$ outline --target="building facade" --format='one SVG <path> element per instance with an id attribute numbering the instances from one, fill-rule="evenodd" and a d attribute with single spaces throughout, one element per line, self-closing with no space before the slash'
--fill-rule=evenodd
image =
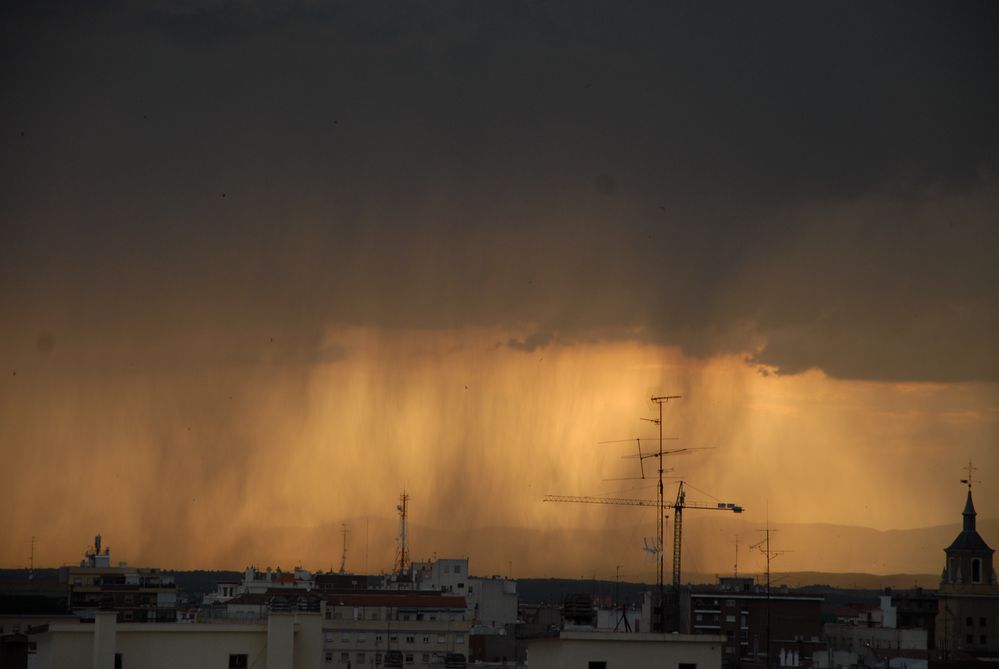
<path id="1" fill-rule="evenodd" d="M 363 591 L 324 595 L 322 610 L 323 644 L 323 666 L 337 669 L 390 666 L 396 660 L 405 668 L 424 669 L 443 666 L 447 658 L 460 657 L 463 664 L 468 655 L 470 625 L 467 616 L 467 605 L 464 597 L 426 592 Z"/>
<path id="2" fill-rule="evenodd" d="M 187 669 L 321 669 L 321 620 L 319 614 L 273 613 L 258 624 L 210 624 L 118 623 L 115 612 L 97 612 L 94 624 L 50 625 L 31 636 L 37 643 L 37 669 L 93 669 L 97 667 L 111 669 L 174 669 L 181 666 Z"/>
<path id="3" fill-rule="evenodd" d="M 781 666 L 809 666 L 812 653 L 823 648 L 821 608 L 823 597 L 768 592 L 760 589 L 741 587 L 736 588 L 724 584 L 714 589 L 697 589 L 686 593 L 682 617 L 690 634 L 720 635 L 723 639 L 722 665 L 732 667 L 767 663 L 768 656 L 781 659 L 772 663 Z"/>
<path id="4" fill-rule="evenodd" d="M 531 669 L 633 669 L 639 667 L 663 667 L 667 669 L 721 669 L 722 638 L 716 635 L 656 634 L 647 633 L 631 634 L 591 631 L 563 631 L 557 636 L 529 639 L 528 664 Z"/>
<path id="5" fill-rule="evenodd" d="M 112 567 L 109 547 L 102 548 L 102 538 L 98 533 L 95 537 L 94 546 L 86 551 L 79 566 L 60 568 L 59 580 L 67 586 L 71 611 L 82 620 L 93 620 L 98 610 L 112 610 L 118 613 L 118 622 L 176 622 L 177 590 L 173 577 L 155 568 L 144 568 L 132 567 L 123 561 Z"/>

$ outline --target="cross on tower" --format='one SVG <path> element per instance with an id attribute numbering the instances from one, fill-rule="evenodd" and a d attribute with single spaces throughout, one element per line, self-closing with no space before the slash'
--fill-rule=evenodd
<path id="1" fill-rule="evenodd" d="M 978 468 L 973 467 L 972 461 L 970 459 L 966 468 L 968 472 L 968 478 L 964 479 L 961 479 L 961 483 L 966 484 L 970 492 L 973 483 L 980 483 L 980 481 L 974 480 L 972 479 L 973 473 Z"/>

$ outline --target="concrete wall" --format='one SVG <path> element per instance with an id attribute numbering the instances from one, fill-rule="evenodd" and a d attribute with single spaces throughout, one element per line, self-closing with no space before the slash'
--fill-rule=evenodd
<path id="1" fill-rule="evenodd" d="M 516 582 L 500 578 L 494 579 L 473 578 L 468 581 L 472 590 L 467 597 L 468 604 L 477 624 L 501 628 L 505 625 L 517 623 L 518 613 L 518 599 L 516 591 Z"/>
<path id="2" fill-rule="evenodd" d="M 626 634 L 594 632 L 564 633 L 558 638 L 533 639 L 529 641 L 528 654 L 528 663 L 531 669 L 575 669 L 588 667 L 590 662 L 605 661 L 607 669 L 628 669 L 653 666 L 663 669 L 678 669 L 681 664 L 696 665 L 696 669 L 720 669 L 722 641 L 721 637 L 702 635 Z"/>
<path id="3" fill-rule="evenodd" d="M 267 664 L 271 667 L 292 667 L 294 660 L 294 613 L 271 613 L 268 618 L 267 631 Z"/>
<path id="4" fill-rule="evenodd" d="M 173 627 L 191 628 L 191 631 L 171 631 L 121 630 L 128 625 L 120 625 L 117 651 L 122 654 L 123 669 L 168 669 L 176 667 L 187 667 L 194 669 L 201 667 L 228 667 L 229 654 L 247 654 L 248 666 L 254 669 L 267 669 L 267 631 L 264 625 L 186 625 Z"/>
<path id="5" fill-rule="evenodd" d="M 840 623 L 827 623 L 823 628 L 823 633 L 827 642 L 833 650 L 839 650 L 857 653 L 862 652 L 867 648 L 876 649 L 927 650 L 927 631 L 922 629 L 910 629 L 870 627 Z"/>
<path id="6" fill-rule="evenodd" d="M 320 667 L 324 658 L 324 649 L 323 620 L 321 614 L 296 614 L 296 627 L 294 643 L 294 668 L 309 668 Z"/>
<path id="7" fill-rule="evenodd" d="M 230 654 L 246 654 L 250 669 L 319 669 L 323 663 L 322 620 L 318 614 L 271 614 L 268 624 L 180 624 L 172 623 L 114 624 L 101 626 L 101 621 L 92 625 L 52 625 L 47 632 L 32 636 L 38 645 L 38 669 L 113 669 L 115 653 L 121 654 L 123 669 L 173 669 L 179 667 L 190 669 L 228 667 Z"/>
<path id="8" fill-rule="evenodd" d="M 113 611 L 98 611 L 95 616 L 93 637 L 92 662 L 93 669 L 114 669 L 114 664 L 116 649 L 117 613 Z"/>
<path id="9" fill-rule="evenodd" d="M 37 640 L 37 669 L 92 669 L 93 657 L 93 626 L 73 624 L 63 625 L 52 625 L 49 629 L 57 629 L 61 631 L 40 635 L 33 635 L 31 640 Z"/>

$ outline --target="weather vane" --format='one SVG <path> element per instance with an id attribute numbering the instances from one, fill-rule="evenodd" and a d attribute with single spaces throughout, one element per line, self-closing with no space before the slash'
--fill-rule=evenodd
<path id="1" fill-rule="evenodd" d="M 966 468 L 968 471 L 968 478 L 964 479 L 961 479 L 961 483 L 966 484 L 970 493 L 973 483 L 980 483 L 980 481 L 974 480 L 972 479 L 973 473 L 978 468 L 973 467 L 972 461 L 970 459 Z"/>

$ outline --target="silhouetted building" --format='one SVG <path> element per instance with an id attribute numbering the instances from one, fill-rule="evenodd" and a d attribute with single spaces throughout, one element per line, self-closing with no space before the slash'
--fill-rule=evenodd
<path id="1" fill-rule="evenodd" d="M 999 588 L 993 563 L 994 550 L 987 545 L 976 529 L 976 515 L 970 485 L 963 515 L 963 530 L 946 550 L 946 562 L 938 594 L 938 612 L 936 618 L 936 636 L 938 656 L 945 660 L 956 660 L 966 656 L 974 657 L 985 655 L 999 654 Z"/>
<path id="2" fill-rule="evenodd" d="M 902 629 L 924 629 L 927 633 L 927 648 L 931 649 L 935 648 L 935 627 L 938 608 L 938 601 L 936 593 L 931 591 L 925 591 L 920 587 L 910 590 L 890 592 L 896 610 L 897 626 Z"/>
<path id="3" fill-rule="evenodd" d="M 747 584 L 741 582 L 737 584 L 723 583 L 716 587 L 696 588 L 684 594 L 682 622 L 690 634 L 720 635 L 724 638 L 722 664 L 726 667 L 768 664 L 768 638 L 770 654 L 774 659 L 772 666 L 809 667 L 813 652 L 826 648 L 821 640 L 822 628 L 821 608 L 824 598 L 771 591 L 769 597 L 763 588 L 746 588 Z"/>
<path id="4" fill-rule="evenodd" d="M 59 573 L 60 580 L 68 587 L 71 611 L 83 620 L 94 620 L 97 611 L 117 611 L 119 622 L 176 622 L 177 589 L 173 577 L 162 573 L 160 569 L 132 567 L 121 561 L 117 566 L 111 566 L 110 548 L 101 549 L 101 535 L 96 535 L 94 548 L 88 550 L 79 567 L 62 567 Z"/>

